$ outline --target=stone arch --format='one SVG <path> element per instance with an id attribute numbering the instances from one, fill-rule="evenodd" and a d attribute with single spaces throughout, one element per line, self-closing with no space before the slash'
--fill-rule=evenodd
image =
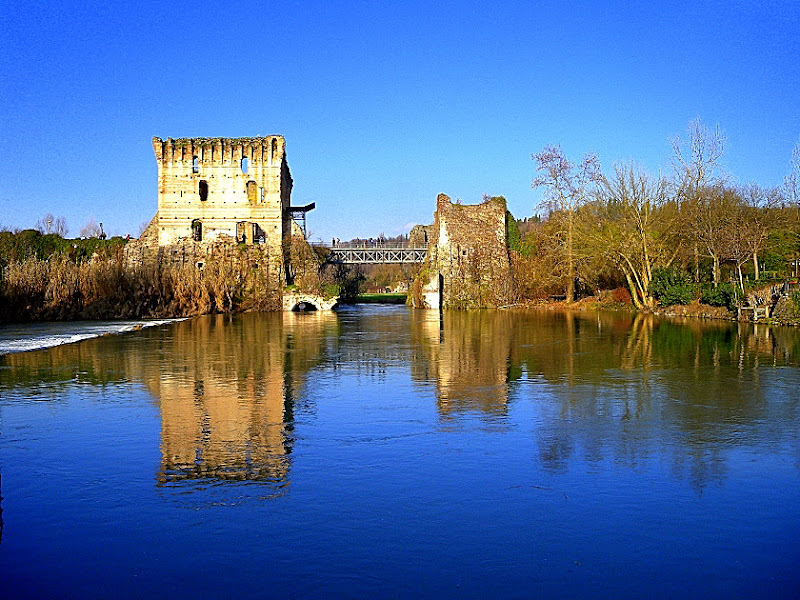
<path id="1" fill-rule="evenodd" d="M 302 311 L 323 311 L 330 310 L 336 306 L 338 302 L 338 298 L 325 298 L 314 294 L 299 292 L 291 292 L 284 295 L 283 300 L 283 307 L 285 311 L 291 311 L 295 312 Z"/>
<path id="2" fill-rule="evenodd" d="M 290 309 L 294 312 L 313 312 L 319 310 L 319 309 L 314 302 L 308 299 L 301 299 Z"/>

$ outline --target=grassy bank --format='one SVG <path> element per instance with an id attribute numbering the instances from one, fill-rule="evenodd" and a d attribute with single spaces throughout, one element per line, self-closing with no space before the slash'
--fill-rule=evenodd
<path id="1" fill-rule="evenodd" d="M 371 294 L 361 294 L 356 297 L 355 303 L 378 304 L 406 304 L 407 295 L 398 293 L 373 293 Z"/>

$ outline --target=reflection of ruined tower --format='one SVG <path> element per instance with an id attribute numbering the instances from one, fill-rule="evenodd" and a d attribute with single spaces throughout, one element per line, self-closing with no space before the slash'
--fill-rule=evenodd
<path id="1" fill-rule="evenodd" d="M 478 205 L 453 204 L 446 195 L 440 194 L 437 201 L 437 209 L 434 215 L 434 223 L 430 228 L 428 252 L 412 292 L 412 304 L 418 308 L 473 308 L 496 307 L 512 302 L 514 296 L 506 234 L 506 204 L 504 198 L 491 198 Z"/>
<path id="2" fill-rule="evenodd" d="M 252 244 L 264 244 L 271 261 L 278 265 L 282 259 L 283 241 L 291 235 L 290 202 L 292 179 L 286 158 L 285 141 L 282 135 L 250 138 L 187 138 L 163 140 L 153 137 L 153 145 L 158 163 L 158 195 L 157 236 L 159 246 L 169 246 L 188 240 L 204 243 L 225 239 Z"/>
<path id="3" fill-rule="evenodd" d="M 412 332 L 423 352 L 412 368 L 415 378 L 435 381 L 440 414 L 444 418 L 450 418 L 458 414 L 471 412 L 492 415 L 501 415 L 505 413 L 508 401 L 510 356 L 514 339 L 512 315 L 504 311 L 449 311 L 442 313 L 423 312 L 412 322 Z"/>
<path id="4" fill-rule="evenodd" d="M 304 380 L 304 369 L 318 360 L 325 337 L 321 332 L 337 322 L 334 313 L 320 312 L 307 319 L 291 313 L 250 313 L 233 318 L 221 315 L 208 316 L 175 324 L 163 346 L 164 360 L 147 361 L 136 369 L 153 395 L 157 397 L 162 419 L 161 446 L 162 459 L 159 479 L 161 483 L 197 479 L 266 481 L 281 487 L 288 481 L 292 443 L 290 432 L 293 419 L 294 401 Z"/>

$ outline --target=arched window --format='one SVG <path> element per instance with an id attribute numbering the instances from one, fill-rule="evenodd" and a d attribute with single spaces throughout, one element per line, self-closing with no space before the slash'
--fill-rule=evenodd
<path id="1" fill-rule="evenodd" d="M 193 220 L 191 225 L 192 233 L 192 239 L 197 242 L 202 241 L 202 222 L 198 219 Z"/>
<path id="2" fill-rule="evenodd" d="M 197 156 L 193 156 L 192 167 L 192 172 L 195 173 L 199 173 L 200 169 L 199 164 L 199 160 Z"/>
<path id="3" fill-rule="evenodd" d="M 241 170 L 243 174 L 247 174 L 248 173 L 249 165 L 249 160 L 247 157 L 243 157 L 241 161 Z"/>
<path id="4" fill-rule="evenodd" d="M 208 199 L 208 184 L 206 180 L 200 180 L 198 189 L 201 201 L 204 202 Z"/>

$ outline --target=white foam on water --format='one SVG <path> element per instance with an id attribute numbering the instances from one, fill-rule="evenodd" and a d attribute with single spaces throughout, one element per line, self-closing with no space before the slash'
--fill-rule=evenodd
<path id="1" fill-rule="evenodd" d="M 158 320 L 135 321 L 65 322 L 37 323 L 21 325 L 13 325 L 0 327 L 0 355 L 44 349 L 62 345 L 74 343 L 105 335 L 116 334 L 177 322 L 186 319 L 160 319 Z"/>

